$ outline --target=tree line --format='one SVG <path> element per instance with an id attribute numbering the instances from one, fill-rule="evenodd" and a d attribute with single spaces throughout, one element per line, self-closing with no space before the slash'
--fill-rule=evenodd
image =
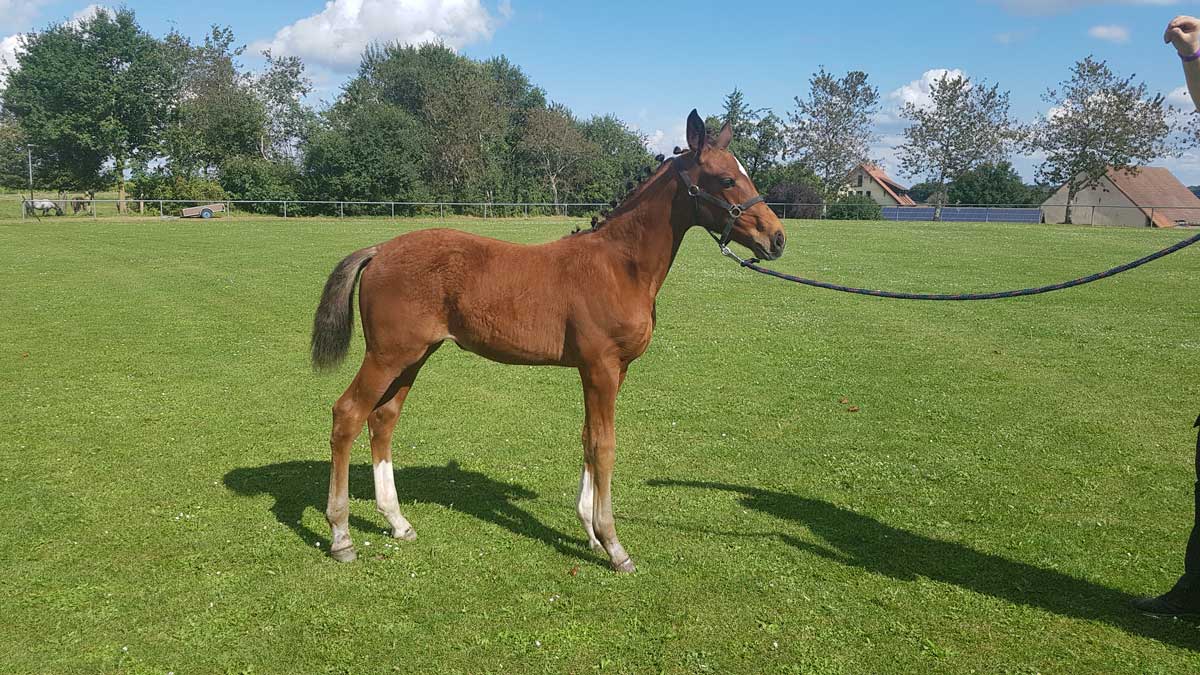
<path id="1" fill-rule="evenodd" d="M 0 184 L 18 189 L 27 183 L 25 146 L 34 146 L 34 172 L 39 189 L 93 192 L 115 188 L 122 199 L 536 202 L 603 202 L 622 191 L 625 182 L 652 161 L 644 136 L 611 114 L 582 118 L 555 102 L 505 56 L 475 61 L 441 45 L 373 45 L 364 52 L 358 70 L 333 101 L 317 111 L 306 103 L 313 86 L 300 59 L 264 53 L 265 67 L 256 74 L 240 64 L 243 51 L 230 28 L 216 26 L 198 43 L 173 30 L 161 39 L 145 32 L 129 9 L 119 8 L 26 35 L 0 99 Z M 931 203 L 1019 204 L 1041 202 L 1050 186 L 1067 185 L 1072 194 L 1088 187 L 1111 167 L 1135 167 L 1200 144 L 1198 127 L 1130 77 L 1123 77 L 1090 56 L 1074 65 L 1066 79 L 1043 95 L 1050 112 L 1025 125 L 1010 115 L 1009 94 L 997 85 L 950 73 L 932 82 L 928 102 L 905 104 L 898 114 L 907 125 L 895 158 L 906 176 L 921 179 L 912 196 Z M 860 162 L 871 162 L 880 93 L 861 70 L 837 75 L 821 67 L 785 117 L 750 104 L 738 88 L 726 96 L 721 114 L 707 120 L 713 129 L 728 121 L 736 133 L 731 148 L 770 201 L 841 206 L 825 213 L 857 217 L 866 200 L 845 194 L 845 179 Z M 1038 185 L 1026 185 L 1011 166 L 1017 152 L 1038 153 Z"/>

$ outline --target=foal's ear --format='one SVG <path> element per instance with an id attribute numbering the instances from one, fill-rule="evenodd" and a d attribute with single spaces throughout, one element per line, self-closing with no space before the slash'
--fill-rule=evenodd
<path id="1" fill-rule="evenodd" d="M 699 115 L 697 110 L 693 109 L 690 114 L 687 121 L 687 140 L 690 150 L 698 157 L 704 146 L 707 141 L 707 134 L 703 120 Z"/>
<path id="2" fill-rule="evenodd" d="M 733 131 L 730 123 L 726 121 L 715 140 L 714 147 L 723 150 L 727 149 L 733 137 Z"/>

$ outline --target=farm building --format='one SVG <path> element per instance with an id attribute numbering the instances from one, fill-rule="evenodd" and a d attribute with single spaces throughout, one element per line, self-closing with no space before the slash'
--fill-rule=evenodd
<path id="1" fill-rule="evenodd" d="M 1200 225 L 1200 200 L 1166 168 L 1145 167 L 1134 173 L 1111 170 L 1097 184 L 1080 191 L 1072 205 L 1072 223 L 1086 224 L 1134 227 L 1173 227 L 1179 225 Z M 1041 206 L 1045 223 L 1065 223 L 1068 188 L 1064 185 Z"/>
<path id="2" fill-rule="evenodd" d="M 891 178 L 881 168 L 868 163 L 862 163 L 850 173 L 846 190 L 850 194 L 856 194 L 868 196 L 884 207 L 902 206 L 915 206 L 915 201 L 908 195 L 908 188 L 902 185 Z"/>

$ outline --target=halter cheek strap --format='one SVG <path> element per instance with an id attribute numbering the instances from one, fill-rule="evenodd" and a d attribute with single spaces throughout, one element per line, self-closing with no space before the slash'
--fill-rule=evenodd
<path id="1" fill-rule="evenodd" d="M 741 204 L 732 204 L 709 193 L 692 181 L 691 177 L 681 168 L 677 160 L 673 160 L 673 167 L 677 175 L 685 186 L 688 193 L 693 199 L 698 212 L 699 200 L 704 200 L 716 206 L 727 213 L 727 217 L 720 235 L 714 230 L 707 230 L 721 248 L 723 253 L 730 254 L 727 247 L 731 239 L 731 233 L 735 224 L 746 211 L 757 204 L 765 202 L 765 198 L 761 195 L 757 195 Z"/>

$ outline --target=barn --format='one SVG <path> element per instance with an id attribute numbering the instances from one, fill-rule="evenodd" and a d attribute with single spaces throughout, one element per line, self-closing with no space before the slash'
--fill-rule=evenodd
<path id="1" fill-rule="evenodd" d="M 848 194 L 855 194 L 869 196 L 883 207 L 906 206 L 915 206 L 915 202 L 909 195 L 908 188 L 889 177 L 883 169 L 869 163 L 862 163 L 849 174 L 848 183 L 846 190 Z"/>
<path id="2" fill-rule="evenodd" d="M 1133 173 L 1112 169 L 1094 185 L 1079 192 L 1072 206 L 1072 223 L 1133 227 L 1174 227 L 1180 225 L 1200 225 L 1200 200 L 1167 169 L 1159 167 L 1144 167 Z M 1047 223 L 1065 223 L 1068 189 L 1065 184 L 1042 205 L 1043 220 Z"/>

